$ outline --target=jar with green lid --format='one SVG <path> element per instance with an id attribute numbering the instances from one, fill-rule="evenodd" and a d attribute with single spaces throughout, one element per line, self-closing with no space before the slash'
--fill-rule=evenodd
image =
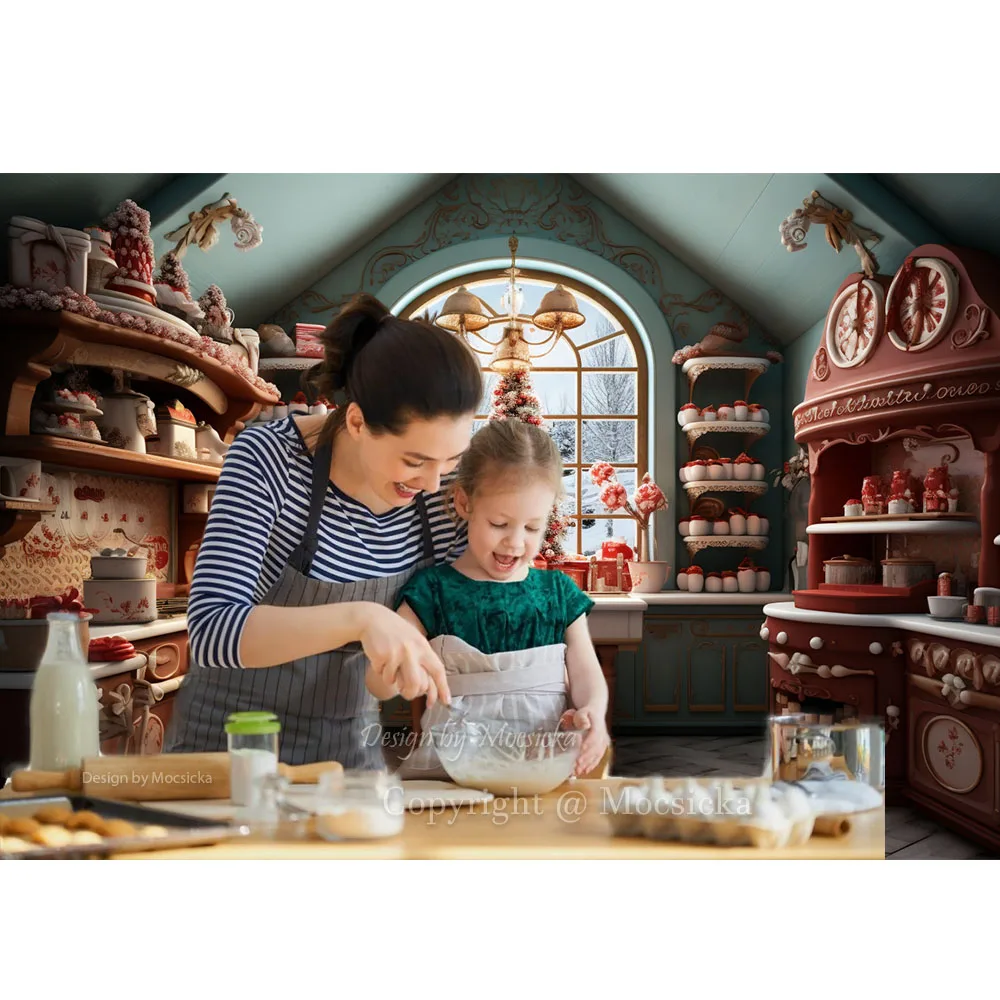
<path id="1" fill-rule="evenodd" d="M 230 797 L 234 805 L 251 807 L 258 805 L 263 779 L 278 772 L 280 721 L 275 713 L 260 711 L 234 713 L 228 716 L 225 726 L 227 735 L 230 767 Z"/>

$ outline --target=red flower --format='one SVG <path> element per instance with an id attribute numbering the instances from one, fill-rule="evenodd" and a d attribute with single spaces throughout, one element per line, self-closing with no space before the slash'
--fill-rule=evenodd
<path id="1" fill-rule="evenodd" d="M 623 508 L 627 501 L 627 494 L 624 486 L 616 481 L 613 481 L 606 484 L 600 494 L 600 499 L 603 505 L 610 511 L 618 510 Z"/>
<path id="2" fill-rule="evenodd" d="M 595 485 L 601 486 L 612 481 L 615 477 L 615 471 L 612 465 L 606 462 L 598 462 L 591 467 L 590 474 Z"/>

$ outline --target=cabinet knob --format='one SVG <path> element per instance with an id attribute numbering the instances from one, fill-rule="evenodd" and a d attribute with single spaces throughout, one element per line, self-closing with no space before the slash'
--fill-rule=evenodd
<path id="1" fill-rule="evenodd" d="M 821 649 L 824 645 L 824 641 L 821 637 L 815 636 L 810 638 L 809 644 L 812 649 L 817 650 Z"/>
<path id="2" fill-rule="evenodd" d="M 877 642 L 872 642 L 869 646 L 869 652 L 873 655 L 880 655 L 883 651 L 883 647 L 881 643 Z"/>
<path id="3" fill-rule="evenodd" d="M 776 638 L 776 642 L 782 645 L 787 643 L 788 639 L 787 632 L 782 631 L 777 634 Z"/>
<path id="4" fill-rule="evenodd" d="M 766 625 L 761 627 L 759 634 L 761 639 L 766 641 L 769 637 L 769 630 Z"/>

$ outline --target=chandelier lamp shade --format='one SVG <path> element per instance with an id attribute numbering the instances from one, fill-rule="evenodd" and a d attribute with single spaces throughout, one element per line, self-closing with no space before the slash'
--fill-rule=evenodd
<path id="1" fill-rule="evenodd" d="M 533 361 L 545 356 L 555 347 L 562 332 L 581 326 L 585 321 L 575 297 L 569 290 L 558 284 L 544 295 L 534 316 L 522 314 L 524 293 L 517 280 L 521 273 L 516 264 L 517 238 L 513 236 L 507 241 L 511 254 L 511 266 L 503 272 L 508 278 L 508 289 L 501 299 L 501 311 L 497 312 L 464 285 L 449 295 L 435 321 L 438 326 L 461 335 L 476 353 L 492 357 L 488 367 L 499 373 L 531 370 Z M 524 330 L 528 325 L 544 332 L 546 336 L 540 340 L 527 340 Z M 492 340 L 483 333 L 489 326 L 501 324 L 503 332 L 498 340 Z"/>

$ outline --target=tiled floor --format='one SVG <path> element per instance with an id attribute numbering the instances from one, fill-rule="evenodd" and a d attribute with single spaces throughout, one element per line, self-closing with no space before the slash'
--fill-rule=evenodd
<path id="1" fill-rule="evenodd" d="M 657 737 L 625 736 L 614 738 L 615 751 L 612 772 L 617 775 L 636 776 L 655 774 L 682 776 L 755 776 L 762 773 L 767 754 L 766 740 L 743 736 L 702 737 L 690 736 Z M 893 859 L 975 859 L 996 858 L 995 854 L 944 829 L 933 820 L 907 807 L 889 807 L 886 812 L 886 856 Z"/>

